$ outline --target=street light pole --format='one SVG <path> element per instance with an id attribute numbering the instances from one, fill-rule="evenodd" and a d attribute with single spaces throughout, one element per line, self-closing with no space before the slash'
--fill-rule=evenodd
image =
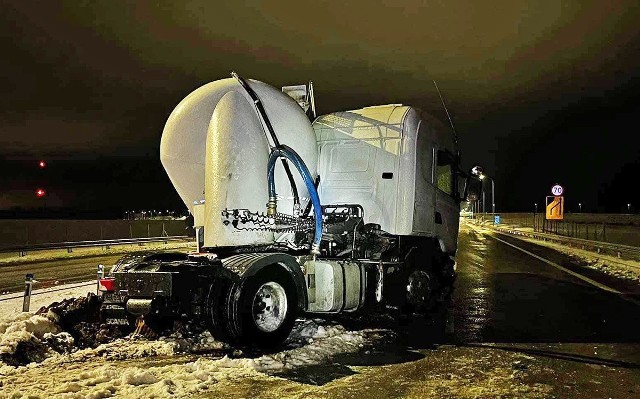
<path id="1" fill-rule="evenodd" d="M 492 203 L 491 204 L 492 214 L 496 215 L 495 214 L 495 183 L 493 178 L 481 173 L 479 176 L 480 180 L 484 182 L 484 179 L 487 178 L 491 180 L 491 199 Z M 482 193 L 483 213 L 487 214 L 486 213 L 485 210 L 485 197 L 484 184 L 482 184 Z"/>
<path id="2" fill-rule="evenodd" d="M 496 211 L 495 206 L 495 189 L 494 180 L 495 179 L 491 178 L 492 190 L 492 212 L 495 216 Z"/>

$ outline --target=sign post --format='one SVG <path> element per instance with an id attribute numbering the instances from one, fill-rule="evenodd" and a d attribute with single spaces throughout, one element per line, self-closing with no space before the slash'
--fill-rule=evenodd
<path id="1" fill-rule="evenodd" d="M 99 264 L 97 268 L 97 280 L 96 295 L 100 295 L 100 283 L 101 279 L 103 279 L 105 275 L 104 270 L 104 265 L 100 264 Z"/>
<path id="2" fill-rule="evenodd" d="M 29 312 L 32 289 L 33 285 L 36 281 L 34 277 L 34 274 L 30 273 L 27 273 L 25 279 L 25 289 L 23 299 L 23 312 Z"/>

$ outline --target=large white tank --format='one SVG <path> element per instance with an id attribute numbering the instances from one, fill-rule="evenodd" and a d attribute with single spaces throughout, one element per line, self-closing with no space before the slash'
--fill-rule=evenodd
<path id="1" fill-rule="evenodd" d="M 161 161 L 172 183 L 186 206 L 193 212 L 195 204 L 205 203 L 205 247 L 233 246 L 266 243 L 273 240 L 273 234 L 261 232 L 241 232 L 221 224 L 221 211 L 225 209 L 244 208 L 254 211 L 265 211 L 268 199 L 267 180 L 267 161 L 269 153 L 269 144 L 263 124 L 249 95 L 235 79 L 229 78 L 209 83 L 195 90 L 179 103 L 168 119 L 163 132 L 160 149 Z M 313 174 L 317 169 L 317 151 L 315 135 L 310 122 L 298 104 L 288 96 L 277 89 L 259 81 L 247 80 L 250 86 L 261 100 L 271 123 L 280 142 L 294 149 L 302 158 Z M 280 162 L 277 163 L 275 175 L 278 198 L 278 212 L 293 214 L 293 198 L 288 179 Z M 291 164 L 302 206 L 306 206 L 309 196 L 303 180 Z"/>

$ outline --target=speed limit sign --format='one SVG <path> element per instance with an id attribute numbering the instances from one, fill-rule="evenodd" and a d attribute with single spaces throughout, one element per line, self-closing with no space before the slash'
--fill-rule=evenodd
<path id="1" fill-rule="evenodd" d="M 551 189 L 551 193 L 555 196 L 560 196 L 563 194 L 564 190 L 562 186 L 558 184 L 555 184 Z"/>

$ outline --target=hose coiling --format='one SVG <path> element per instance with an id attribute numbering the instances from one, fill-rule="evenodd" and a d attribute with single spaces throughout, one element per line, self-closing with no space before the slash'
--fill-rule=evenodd
<path id="1" fill-rule="evenodd" d="M 269 203 L 275 202 L 277 197 L 276 194 L 274 174 L 276 162 L 279 157 L 283 156 L 293 163 L 302 177 L 309 192 L 314 211 L 315 221 L 315 231 L 313 243 L 310 251 L 315 254 L 320 254 L 320 244 L 322 236 L 322 210 L 318 193 L 315 186 L 311 175 L 305 163 L 294 150 L 287 146 L 282 145 L 272 149 L 268 163 L 268 175 Z"/>

